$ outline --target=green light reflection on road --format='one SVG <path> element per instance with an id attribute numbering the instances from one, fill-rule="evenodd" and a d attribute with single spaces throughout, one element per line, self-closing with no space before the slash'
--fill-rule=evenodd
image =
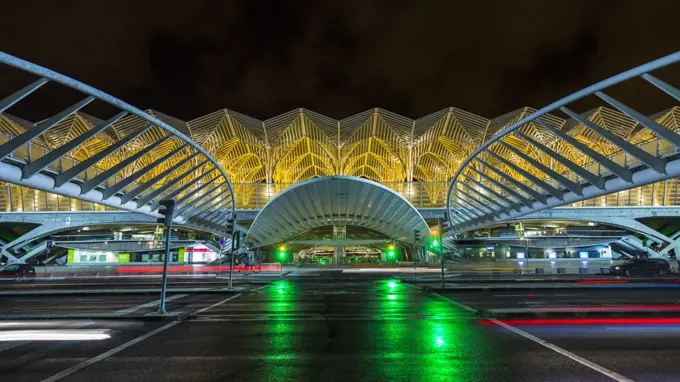
<path id="1" fill-rule="evenodd" d="M 284 317 L 296 308 L 295 301 L 297 290 L 295 285 L 286 280 L 274 282 L 267 290 L 267 313 L 274 316 L 273 320 L 268 321 L 263 331 L 268 335 L 263 339 L 268 349 L 267 355 L 262 358 L 262 365 L 265 375 L 264 380 L 278 380 L 289 381 L 296 380 L 300 369 L 296 363 L 298 358 L 295 327 L 292 322 L 284 319 L 278 320 L 276 316 Z"/>
<path id="2" fill-rule="evenodd" d="M 377 320 L 375 333 L 377 352 L 376 370 L 378 379 L 387 381 L 398 380 L 439 381 L 484 380 L 483 373 L 479 365 L 492 356 L 489 352 L 489 347 L 474 320 L 468 320 L 469 314 L 444 301 L 440 301 L 405 285 L 388 280 L 374 286 L 374 292 L 378 297 L 378 310 L 385 315 L 382 320 Z"/>

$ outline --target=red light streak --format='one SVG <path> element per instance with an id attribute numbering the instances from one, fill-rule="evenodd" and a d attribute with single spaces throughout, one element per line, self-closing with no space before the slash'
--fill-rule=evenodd
<path id="1" fill-rule="evenodd" d="M 578 280 L 577 283 L 582 284 L 615 284 L 628 283 L 628 280 Z"/>
<path id="2" fill-rule="evenodd" d="M 572 319 L 518 319 L 498 320 L 506 324 L 514 326 L 549 325 L 562 326 L 585 325 L 658 325 L 663 324 L 680 325 L 680 317 L 671 317 L 667 318 L 594 318 Z M 497 322 L 487 320 L 479 321 L 479 326 L 499 326 Z"/>

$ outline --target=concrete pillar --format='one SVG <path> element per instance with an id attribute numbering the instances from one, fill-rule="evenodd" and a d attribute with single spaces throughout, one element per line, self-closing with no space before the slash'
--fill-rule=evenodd
<path id="1" fill-rule="evenodd" d="M 346 240 L 346 225 L 333 225 L 333 240 L 337 241 L 338 240 Z M 345 262 L 346 254 L 345 246 L 334 246 L 334 256 L 336 264 L 342 264 Z"/>

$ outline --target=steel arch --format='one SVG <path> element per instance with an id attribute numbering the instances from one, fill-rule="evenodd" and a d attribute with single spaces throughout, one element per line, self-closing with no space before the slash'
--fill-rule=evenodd
<path id="1" fill-rule="evenodd" d="M 534 212 L 617 192 L 680 176 L 680 135 L 641 113 L 606 94 L 605 89 L 641 77 L 655 88 L 680 101 L 680 90 L 653 76 L 649 72 L 677 63 L 680 59 L 679 51 L 594 84 L 559 100 L 513 123 L 485 142 L 463 161 L 450 182 L 447 194 L 447 210 L 453 233 L 461 233 L 495 223 L 513 220 Z M 567 106 L 591 94 L 623 113 L 637 126 L 647 129 L 655 139 L 656 148 L 654 152 L 625 136 L 621 136 L 584 115 L 573 112 Z M 579 126 L 600 137 L 614 150 L 605 151 L 586 145 L 563 128 Z M 559 110 L 570 118 L 560 125 L 557 117 L 548 114 Z M 667 149 L 659 150 L 659 143 Z M 589 171 L 588 166 L 598 170 Z"/>
<path id="2" fill-rule="evenodd" d="M 423 238 L 429 234 L 429 228 L 425 220 L 415 207 L 402 196 L 382 184 L 366 179 L 347 176 L 332 176 L 315 178 L 296 184 L 277 195 L 262 208 L 249 228 L 246 239 L 252 248 L 262 247 L 278 243 L 282 243 L 303 232 L 320 227 L 340 225 L 364 227 L 381 233 L 393 239 L 406 242 L 413 242 L 413 232 L 418 231 Z"/>
<path id="3" fill-rule="evenodd" d="M 193 194 L 180 207 L 183 212 L 174 219 L 178 224 L 189 223 L 220 229 L 221 223 L 234 214 L 235 208 L 233 187 L 225 170 L 205 149 L 181 132 L 160 119 L 108 94 L 76 80 L 43 67 L 4 53 L 0 51 L 0 62 L 39 77 L 37 81 L 0 100 L 0 113 L 6 117 L 5 111 L 30 95 L 48 82 L 56 83 L 74 89 L 87 97 L 76 104 L 33 126 L 25 126 L 24 131 L 10 138 L 0 145 L 0 180 L 52 193 L 157 217 L 157 201 L 178 188 L 187 186 L 184 195 L 201 186 L 197 181 L 208 173 L 214 174 L 209 181 L 217 186 L 209 192 Z M 28 146 L 29 153 L 31 143 L 66 119 L 75 116 L 81 109 L 95 100 L 99 100 L 119 109 L 119 113 L 105 121 L 87 116 L 96 123 L 68 141 L 33 160 L 30 154 L 25 158 L 14 156 L 14 152 Z M 106 130 L 118 125 L 135 126 L 128 134 L 92 155 L 67 169 L 49 167 Z M 107 168 L 99 168 L 93 176 L 89 176 L 88 171 L 101 161 L 111 158 L 112 154 L 125 149 L 127 156 Z M 145 145 L 139 138 L 148 133 L 152 141 Z M 117 174 L 126 169 L 133 170 L 118 179 Z M 81 179 L 76 177 L 84 171 L 86 176 Z M 201 200 L 210 200 L 214 202 L 207 205 Z"/>

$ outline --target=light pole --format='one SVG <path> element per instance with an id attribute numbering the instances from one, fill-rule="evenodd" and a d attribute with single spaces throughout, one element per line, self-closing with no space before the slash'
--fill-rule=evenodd
<path id="1" fill-rule="evenodd" d="M 233 270 L 234 258 L 234 254 L 240 247 L 240 243 L 241 231 L 235 231 L 232 235 L 232 241 L 230 259 L 229 280 L 228 289 L 231 290 L 233 286 Z"/>
<path id="2" fill-rule="evenodd" d="M 413 279 L 415 280 L 416 278 L 416 268 L 417 270 L 416 261 L 416 257 L 417 243 L 420 237 L 420 233 L 418 230 L 414 230 L 413 242 L 412 253 L 412 257 L 414 269 Z"/>
<path id="3" fill-rule="evenodd" d="M 170 240 L 172 224 L 174 215 L 175 203 L 175 199 L 165 199 L 158 202 L 161 207 L 160 207 L 157 213 L 163 217 L 157 219 L 157 222 L 165 224 L 165 253 L 163 270 L 161 294 L 159 308 L 159 314 L 166 314 L 165 303 L 166 302 L 167 280 L 168 267 L 170 251 Z"/>

